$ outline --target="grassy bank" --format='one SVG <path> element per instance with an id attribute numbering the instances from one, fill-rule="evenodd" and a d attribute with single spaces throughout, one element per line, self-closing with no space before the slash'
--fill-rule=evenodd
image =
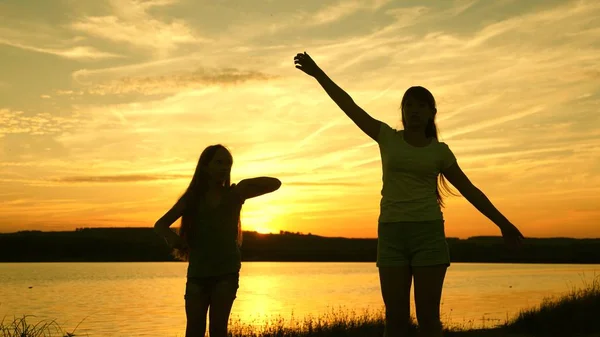
<path id="1" fill-rule="evenodd" d="M 524 310 L 514 317 L 498 327 L 487 329 L 471 329 L 467 326 L 456 326 L 446 329 L 446 337 L 473 337 L 477 336 L 488 337 L 575 337 L 579 336 L 592 337 L 600 336 L 600 277 L 596 277 L 593 281 L 580 289 L 574 289 L 563 297 L 545 299 L 539 306 Z M 233 321 L 231 328 L 231 337 L 332 337 L 336 336 L 361 337 L 382 336 L 384 324 L 382 312 L 370 312 L 358 313 L 351 311 L 336 311 L 319 317 L 309 317 L 296 321 L 274 320 L 259 328 Z M 0 324 L 0 337 L 66 337 L 79 336 L 76 331 L 64 332 L 56 322 L 41 322 L 31 325 L 26 317 L 9 321 L 3 320 Z M 414 336 L 418 327 L 414 323 L 412 329 Z"/>
<path id="2" fill-rule="evenodd" d="M 36 318 L 33 316 L 26 316 L 19 318 L 15 318 L 9 321 L 5 316 L 0 323 L 0 336 L 3 337 L 69 337 L 80 336 L 75 334 L 76 328 L 71 332 L 64 331 L 56 321 L 48 321 L 44 320 L 31 323 Z"/>

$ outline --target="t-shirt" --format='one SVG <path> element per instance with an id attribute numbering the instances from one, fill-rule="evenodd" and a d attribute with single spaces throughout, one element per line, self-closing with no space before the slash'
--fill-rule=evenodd
<path id="1" fill-rule="evenodd" d="M 238 234 L 238 224 L 240 213 L 244 200 L 231 188 L 226 189 L 219 204 L 211 209 L 204 201 L 200 204 L 192 226 L 196 226 L 192 229 L 193 234 L 190 238 L 189 247 L 190 247 L 187 277 L 202 277 L 222 275 L 239 271 L 241 267 L 241 253 L 237 242 Z"/>
<path id="2" fill-rule="evenodd" d="M 379 145 L 382 161 L 383 183 L 379 222 L 420 221 L 439 220 L 444 218 L 440 206 L 437 201 L 436 190 L 438 176 L 440 172 L 455 163 L 456 159 L 452 152 L 446 144 L 433 139 L 429 145 L 422 147 L 415 147 L 405 142 L 403 137 L 404 131 L 393 130 L 388 124 L 382 122 L 380 128 L 377 141 Z"/>

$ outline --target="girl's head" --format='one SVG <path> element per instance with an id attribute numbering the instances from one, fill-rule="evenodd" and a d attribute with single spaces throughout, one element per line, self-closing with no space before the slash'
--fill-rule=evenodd
<path id="1" fill-rule="evenodd" d="M 208 146 L 202 153 L 198 161 L 192 182 L 195 180 L 199 181 L 206 180 L 206 183 L 221 185 L 228 187 L 230 184 L 230 176 L 233 159 L 231 154 L 226 147 L 220 144 Z"/>
<path id="2" fill-rule="evenodd" d="M 205 197 L 205 195 L 211 186 L 215 186 L 230 187 L 232 181 L 230 177 L 233 160 L 231 153 L 226 147 L 219 144 L 209 146 L 201 153 L 192 179 L 187 189 L 181 198 L 185 200 L 185 209 L 181 217 L 181 226 L 178 234 L 187 242 L 193 234 L 193 225 L 197 215 L 198 207 Z M 186 249 L 176 249 L 174 252 L 175 257 L 181 260 L 187 261 L 189 256 L 189 251 Z M 241 244 L 241 227 L 238 220 L 238 244 Z"/>
<path id="3" fill-rule="evenodd" d="M 401 117 L 403 128 L 413 131 L 421 131 L 425 132 L 426 137 L 433 137 L 437 139 L 437 129 L 435 123 L 435 118 L 437 111 L 435 99 L 431 92 L 425 88 L 420 86 L 413 86 L 406 91 L 401 102 L 401 109 L 402 115 Z"/>

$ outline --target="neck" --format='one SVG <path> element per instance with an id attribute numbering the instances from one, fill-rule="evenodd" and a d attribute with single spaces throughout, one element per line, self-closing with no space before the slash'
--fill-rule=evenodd
<path id="1" fill-rule="evenodd" d="M 432 140 L 428 137 L 426 137 L 425 132 L 425 130 L 406 129 L 405 131 L 404 129 L 404 141 L 410 145 L 417 147 L 423 147 L 428 145 Z"/>
<path id="2" fill-rule="evenodd" d="M 404 131 L 405 137 L 414 140 L 424 140 L 428 139 L 425 134 L 425 130 L 423 129 L 414 129 L 406 128 Z"/>

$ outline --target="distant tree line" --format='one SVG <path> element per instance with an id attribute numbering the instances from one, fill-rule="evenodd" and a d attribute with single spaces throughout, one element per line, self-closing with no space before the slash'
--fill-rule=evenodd
<path id="1" fill-rule="evenodd" d="M 0 262 L 111 262 L 174 261 L 165 242 L 153 232 L 152 228 L 79 228 L 74 231 L 50 232 L 34 231 L 0 234 Z M 245 232 L 242 249 L 243 259 L 248 261 L 374 262 L 376 258 L 377 239 L 357 239 L 326 237 L 282 231 L 278 234 L 261 234 L 254 232 Z M 513 263 L 600 263 L 600 239 L 575 239 L 569 238 L 527 239 L 520 252 L 512 252 L 506 249 L 500 237 L 472 237 L 468 239 L 448 238 L 452 262 Z"/>

